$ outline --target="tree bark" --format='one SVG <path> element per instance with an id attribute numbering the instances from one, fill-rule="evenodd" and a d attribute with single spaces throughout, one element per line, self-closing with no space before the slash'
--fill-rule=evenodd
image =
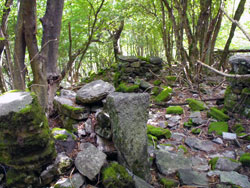
<path id="1" fill-rule="evenodd" d="M 118 29 L 114 31 L 112 38 L 113 38 L 113 46 L 115 59 L 117 62 L 117 58 L 120 53 L 121 55 L 121 48 L 120 50 L 119 40 L 124 27 L 124 20 L 121 20 L 120 24 Z"/>
<path id="2" fill-rule="evenodd" d="M 58 56 L 58 49 L 60 36 L 62 17 L 63 10 L 64 4 L 64 0 L 47 0 L 47 3 L 46 12 L 43 18 L 40 19 L 41 23 L 42 21 L 43 30 L 42 45 L 42 49 L 41 54 L 44 59 L 46 67 L 46 74 L 48 85 L 48 103 L 47 108 L 50 114 L 53 108 L 53 102 L 55 94 L 58 88 L 59 82 L 59 78 L 60 76 L 57 64 Z"/>
<path id="3" fill-rule="evenodd" d="M 36 0 L 25 0 L 21 1 L 22 10 L 24 25 L 23 24 L 24 29 L 25 43 L 26 43 L 29 54 L 30 61 L 33 75 L 33 82 L 31 88 L 31 90 L 35 92 L 41 105 L 44 109 L 46 109 L 47 103 L 47 87 L 46 70 L 46 66 L 44 58 L 43 58 L 39 52 L 37 43 L 36 34 Z"/>
<path id="4" fill-rule="evenodd" d="M 223 64 L 224 64 L 226 60 L 228 55 L 228 51 L 232 40 L 234 36 L 234 34 L 236 27 L 236 25 L 237 24 L 233 23 L 232 24 L 229 36 L 226 43 L 225 48 L 224 46 L 224 51 L 221 57 L 221 61 L 220 62 L 219 67 L 223 66 Z M 237 21 L 239 21 L 244 11 L 244 8 L 246 0 L 241 0 L 238 6 L 233 19 Z"/>

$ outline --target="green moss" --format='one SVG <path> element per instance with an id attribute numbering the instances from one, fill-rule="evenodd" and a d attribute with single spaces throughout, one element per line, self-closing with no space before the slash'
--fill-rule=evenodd
<path id="1" fill-rule="evenodd" d="M 241 124 L 235 124 L 232 128 L 233 131 L 238 135 L 246 130 L 245 129 Z"/>
<path id="2" fill-rule="evenodd" d="M 242 90 L 242 94 L 245 95 L 250 95 L 250 88 L 245 88 Z"/>
<path id="3" fill-rule="evenodd" d="M 211 123 L 210 124 L 208 129 L 208 133 L 211 134 L 213 132 L 214 132 L 218 135 L 222 135 L 222 132 L 228 132 L 228 123 L 226 122 L 213 122 Z"/>
<path id="4" fill-rule="evenodd" d="M 184 127 L 189 128 L 193 126 L 193 124 L 192 119 L 189 119 L 187 123 L 186 121 L 184 124 Z"/>
<path id="5" fill-rule="evenodd" d="M 162 179 L 161 177 L 160 182 L 164 187 L 165 188 L 173 188 L 178 186 L 178 183 L 175 181 L 171 179 L 163 178 Z"/>
<path id="6" fill-rule="evenodd" d="M 208 113 L 207 112 L 208 117 L 212 117 L 219 121 L 226 121 L 230 119 L 230 117 L 222 112 L 222 111 L 214 107 L 212 107 Z"/>
<path id="7" fill-rule="evenodd" d="M 250 153 L 245 153 L 240 156 L 240 160 L 239 161 L 245 166 L 246 166 L 250 167 Z"/>
<path id="8" fill-rule="evenodd" d="M 68 136 L 63 134 L 57 134 L 59 135 L 55 135 L 54 138 L 57 140 L 63 140 L 63 141 L 67 140 Z"/>
<path id="9" fill-rule="evenodd" d="M 130 85 L 123 83 L 121 83 L 116 90 L 116 91 L 130 93 L 130 92 L 134 92 L 138 91 L 139 87 L 139 85 L 133 84 L 134 85 Z"/>
<path id="10" fill-rule="evenodd" d="M 150 62 L 150 57 L 137 56 L 137 58 L 143 61 Z"/>
<path id="11" fill-rule="evenodd" d="M 215 170 L 216 164 L 219 158 L 220 157 L 216 157 L 212 159 L 209 161 L 209 163 L 211 166 L 211 170 Z"/>
<path id="12" fill-rule="evenodd" d="M 115 72 L 113 80 L 115 88 L 116 87 L 118 87 L 119 86 L 119 82 L 121 75 L 122 74 L 118 71 L 116 72 Z"/>
<path id="13" fill-rule="evenodd" d="M 188 104 L 191 109 L 191 111 L 201 111 L 206 109 L 205 104 L 201 101 L 196 100 L 191 98 L 189 98 L 185 100 L 189 103 Z"/>
<path id="14" fill-rule="evenodd" d="M 171 137 L 171 133 L 168 129 L 164 129 L 160 127 L 156 127 L 151 125 L 147 125 L 147 134 L 150 134 L 157 137 L 158 138 L 164 137 L 168 139 Z"/>
<path id="15" fill-rule="evenodd" d="M 157 137 L 150 134 L 147 134 L 148 139 L 156 141 L 159 139 Z"/>
<path id="16" fill-rule="evenodd" d="M 183 108 L 179 106 L 171 106 L 167 108 L 166 111 L 167 114 L 183 114 Z"/>
<path id="17" fill-rule="evenodd" d="M 158 102 L 163 102 L 169 100 L 171 98 L 171 94 L 173 90 L 171 89 L 173 88 L 168 87 L 164 89 L 160 94 L 156 96 L 155 101 Z"/>
<path id="18" fill-rule="evenodd" d="M 226 91 L 225 92 L 224 103 L 224 107 L 227 108 L 225 109 L 230 111 L 234 109 L 238 102 L 237 103 L 238 97 L 238 96 L 232 92 L 232 88 L 231 87 L 227 87 Z"/>
<path id="19" fill-rule="evenodd" d="M 68 133 L 66 134 L 58 134 L 54 135 L 54 138 L 57 140 L 65 140 L 63 141 L 67 140 L 68 136 L 69 137 L 70 134 L 71 136 L 75 141 L 76 137 L 73 133 L 72 133 L 66 129 L 60 128 L 56 128 L 58 127 L 52 129 L 52 131 L 53 135 L 56 131 L 65 131 Z"/>
<path id="20" fill-rule="evenodd" d="M 245 136 L 243 139 L 249 141 L 250 141 L 250 135 L 246 136 L 244 135 L 248 135 L 245 133 L 239 133 L 238 136 Z"/>
<path id="21" fill-rule="evenodd" d="M 156 86 L 158 86 L 162 83 L 161 80 L 156 80 L 152 83 Z"/>
<path id="22" fill-rule="evenodd" d="M 153 95 L 158 95 L 161 91 L 162 90 L 158 87 L 153 87 L 152 92 L 151 90 L 152 94 Z"/>
<path id="23" fill-rule="evenodd" d="M 103 184 L 105 188 L 123 188 L 134 187 L 134 182 L 132 178 L 128 173 L 126 170 L 126 168 L 122 166 L 115 162 L 110 163 L 107 167 L 102 170 L 102 176 Z"/>
<path id="24" fill-rule="evenodd" d="M 201 130 L 200 128 L 194 128 L 190 131 L 194 134 L 200 134 Z"/>
<path id="25" fill-rule="evenodd" d="M 183 150 L 185 154 L 186 153 L 188 152 L 187 148 L 183 145 L 179 145 L 178 148 L 178 150 Z"/>

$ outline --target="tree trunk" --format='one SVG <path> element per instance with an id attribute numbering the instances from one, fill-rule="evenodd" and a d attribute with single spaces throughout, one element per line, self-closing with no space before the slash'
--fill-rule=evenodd
<path id="1" fill-rule="evenodd" d="M 48 106 L 47 106 L 49 113 L 52 111 L 53 107 L 53 102 L 55 94 L 58 88 L 59 82 L 59 77 L 60 77 L 57 64 L 58 56 L 58 50 L 60 35 L 61 27 L 62 15 L 64 4 L 64 0 L 47 0 L 47 3 L 46 12 L 43 18 L 39 19 L 42 23 L 43 27 L 42 48 L 41 54 L 45 61 L 48 86 Z"/>
<path id="2" fill-rule="evenodd" d="M 34 91 L 38 97 L 39 102 L 44 109 L 46 109 L 47 103 L 47 86 L 46 71 L 46 67 L 44 59 L 39 52 L 37 43 L 36 34 L 36 0 L 22 0 L 21 3 L 22 9 L 20 10 L 23 15 L 23 20 L 25 24 L 23 25 L 24 29 L 24 32 L 25 40 L 29 54 L 30 61 L 33 74 L 33 82 L 31 87 L 32 91 Z"/>
<path id="3" fill-rule="evenodd" d="M 14 89 L 25 90 L 25 70 L 26 68 L 24 63 L 25 59 L 25 52 L 26 44 L 24 34 L 24 20 L 23 16 L 24 2 L 26 1 L 21 1 L 19 6 L 17 22 L 16 29 L 15 37 L 14 56 L 14 65 L 13 69 L 14 74 L 13 77 Z"/>
<path id="4" fill-rule="evenodd" d="M 119 40 L 124 27 L 124 21 L 123 19 L 120 23 L 119 27 L 118 29 L 114 31 L 112 38 L 113 38 L 113 46 L 115 59 L 117 62 L 117 58 L 120 53 L 121 55 L 121 48 L 120 50 Z"/>
<path id="5" fill-rule="evenodd" d="M 236 24 L 234 23 L 233 22 L 231 28 L 230 33 L 228 39 L 224 48 L 224 52 L 223 52 L 219 66 L 219 67 L 223 66 L 223 65 L 226 61 L 228 54 L 229 48 L 232 40 L 234 36 L 234 33 L 236 28 Z M 239 21 L 244 11 L 244 8 L 246 0 L 241 0 L 239 4 L 233 19 L 237 21 Z"/>

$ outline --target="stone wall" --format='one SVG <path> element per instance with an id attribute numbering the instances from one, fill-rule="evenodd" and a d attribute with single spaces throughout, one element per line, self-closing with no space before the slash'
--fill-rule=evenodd
<path id="1" fill-rule="evenodd" d="M 250 115 L 250 79 L 245 79 L 241 78 L 239 79 L 233 78 L 229 78 L 228 81 L 229 81 L 229 85 L 226 90 L 224 103 L 225 107 L 228 111 L 233 112 L 241 113 L 248 117 L 249 119 Z M 234 74 L 244 75 L 245 74 L 250 74 L 250 55 L 235 55 L 230 58 L 229 61 L 232 67 L 232 69 L 231 73 Z"/>
<path id="2" fill-rule="evenodd" d="M 146 78 L 144 79 L 149 80 L 154 77 L 153 73 L 159 73 L 162 68 L 163 64 L 162 58 L 156 57 L 145 58 L 141 57 L 141 58 L 133 56 L 119 56 L 118 69 L 118 71 L 119 75 L 117 76 L 118 82 L 122 82 L 123 81 L 129 83 L 134 83 L 134 78 L 138 77 L 141 78 Z"/>

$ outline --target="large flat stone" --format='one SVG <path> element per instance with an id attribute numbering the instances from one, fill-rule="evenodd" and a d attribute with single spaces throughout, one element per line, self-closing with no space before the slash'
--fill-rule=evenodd
<path id="1" fill-rule="evenodd" d="M 185 144 L 186 144 L 190 147 L 195 149 L 203 151 L 208 152 L 216 151 L 217 147 L 218 146 L 214 143 L 210 141 L 206 140 L 201 140 L 197 138 L 193 137 L 189 137 L 185 139 Z"/>
<path id="2" fill-rule="evenodd" d="M 145 94 L 125 93 L 116 93 L 109 94 L 106 100 L 106 108 L 108 113 L 110 117 L 113 134 L 113 141 L 118 151 L 118 159 L 121 164 L 125 166 L 129 169 L 136 175 L 144 179 L 149 180 L 150 176 L 149 171 L 149 163 L 147 151 L 147 129 L 146 125 L 148 117 L 149 95 L 144 93 Z"/>
<path id="3" fill-rule="evenodd" d="M 208 187 L 208 178 L 206 177 L 206 173 L 198 172 L 194 171 L 191 169 L 179 169 L 178 172 L 181 184 L 183 185 L 196 186 L 201 186 Z"/>
<path id="4" fill-rule="evenodd" d="M 110 93 L 114 92 L 115 90 L 115 88 L 110 84 L 101 80 L 97 80 L 83 86 L 80 90 L 77 91 L 76 99 L 78 103 L 86 104 L 90 104 L 94 103 L 99 102 L 103 99 Z"/>
<path id="5" fill-rule="evenodd" d="M 187 169 L 192 167 L 192 163 L 191 159 L 188 158 L 183 155 L 184 154 L 178 153 L 173 153 L 165 151 L 161 151 L 161 150 L 156 152 L 156 164 L 158 169 L 162 174 L 169 175 L 176 173 L 179 169 Z"/>

